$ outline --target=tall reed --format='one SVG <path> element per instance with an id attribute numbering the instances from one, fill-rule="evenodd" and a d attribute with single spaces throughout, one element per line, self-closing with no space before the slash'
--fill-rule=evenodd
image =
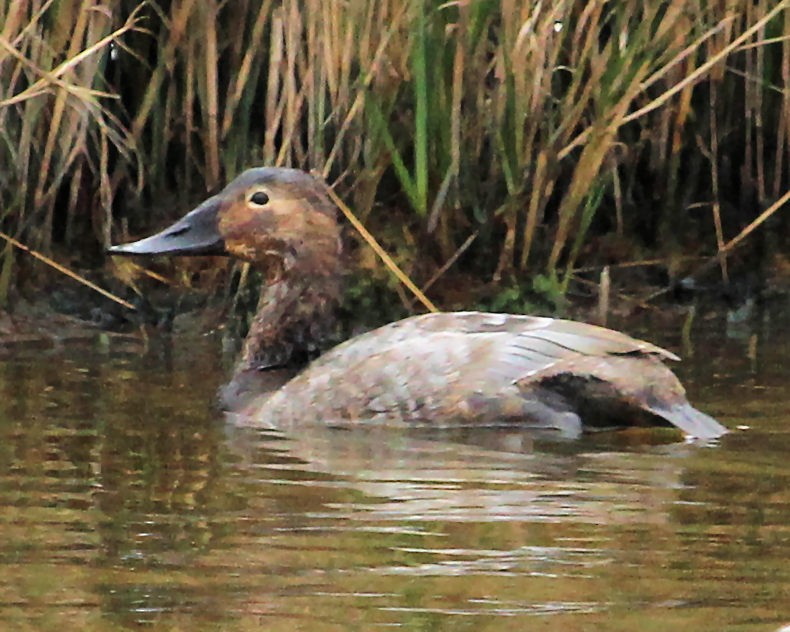
<path id="1" fill-rule="evenodd" d="M 0 4 L 0 157 L 6 174 L 0 180 L 1 224 L 46 253 L 54 242 L 83 247 L 88 233 L 102 246 L 129 221 L 134 232 L 155 218 L 132 210 L 136 194 L 151 200 L 167 191 L 200 195 L 252 164 L 292 165 L 321 171 L 353 202 L 360 217 L 381 227 L 404 222 L 409 230 L 392 230 L 393 239 L 438 244 L 439 249 L 416 253 L 439 266 L 479 234 L 460 264 L 487 279 L 542 273 L 567 285 L 593 234 L 615 230 L 620 237 L 661 252 L 692 249 L 713 252 L 788 187 L 790 16 L 787 2 L 710 3 L 682 0 L 441 2 L 434 0 L 244 0 L 233 2 L 181 0 L 171 2 L 31 0 Z M 0 280 L 10 284 L 10 254 L 6 250 Z"/>
<path id="2" fill-rule="evenodd" d="M 112 96 L 102 75 L 111 46 L 135 27 L 138 12 L 133 9 L 125 20 L 118 20 L 99 2 L 86 1 L 81 3 L 33 0 L 29 2 L 9 2 L 0 6 L 0 120 L 0 162 L 3 174 L 0 180 L 0 225 L 11 228 L 17 237 L 39 250 L 49 251 L 56 229 L 68 238 L 92 225 L 100 241 L 108 242 L 110 231 L 112 198 L 108 178 L 108 165 L 111 150 L 133 170 L 136 162 L 136 142 L 108 103 Z M 4 251 L 0 272 L 0 303 L 7 302 L 12 276 L 13 255 L 8 247 Z M 55 226 L 55 210 L 61 214 L 60 227 Z M 86 181 L 89 172 L 95 176 L 88 187 Z"/>

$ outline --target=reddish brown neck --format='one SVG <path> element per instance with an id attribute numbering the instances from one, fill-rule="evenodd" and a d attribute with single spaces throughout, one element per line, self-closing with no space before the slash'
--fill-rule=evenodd
<path id="1" fill-rule="evenodd" d="M 269 263 L 263 267 L 266 281 L 261 291 L 256 312 L 243 345 L 241 357 L 236 369 L 237 373 L 253 369 L 262 370 L 275 367 L 304 365 L 328 346 L 337 341 L 338 331 L 336 312 L 341 299 L 341 276 L 340 249 L 336 238 L 331 253 L 325 248 L 323 252 L 313 251 L 292 262 L 281 262 L 279 271 Z"/>

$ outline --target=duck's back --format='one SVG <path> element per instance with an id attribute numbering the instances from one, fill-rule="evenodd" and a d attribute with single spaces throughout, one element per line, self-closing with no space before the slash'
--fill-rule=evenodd
<path id="1" fill-rule="evenodd" d="M 457 425 L 485 425 L 517 422 L 543 427 L 555 427 L 572 434 L 580 431 L 581 425 L 606 426 L 669 422 L 696 436 L 717 436 L 725 431 L 717 422 L 687 405 L 683 388 L 661 360 L 678 358 L 666 350 L 612 330 L 568 320 L 476 312 L 458 312 L 421 315 L 398 321 L 349 340 L 325 354 L 273 395 L 253 404 L 245 413 L 264 423 L 279 426 L 301 422 Z"/>

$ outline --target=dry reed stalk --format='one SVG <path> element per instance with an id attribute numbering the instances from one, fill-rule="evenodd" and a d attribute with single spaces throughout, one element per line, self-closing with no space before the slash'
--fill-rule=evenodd
<path id="1" fill-rule="evenodd" d="M 758 198 L 780 195 L 787 181 L 790 109 L 788 91 L 770 96 L 773 82 L 790 80 L 790 43 L 780 27 L 790 29 L 788 2 L 700 5 L 691 0 L 555 1 L 504 0 L 500 3 L 375 0 L 294 0 L 203 4 L 190 0 L 147 8 L 156 42 L 131 42 L 139 61 L 156 60 L 131 101 L 132 136 L 125 138 L 118 117 L 101 105 L 105 87 L 87 78 L 102 71 L 99 56 L 57 66 L 52 53 L 81 58 L 77 43 L 91 44 L 109 28 L 106 16 L 93 15 L 103 5 L 90 0 L 91 12 L 78 14 L 75 4 L 39 0 L 24 14 L 17 2 L 0 9 L 0 58 L 3 83 L 14 87 L 0 96 L 0 140 L 13 160 L 18 187 L 3 199 L 3 213 L 40 230 L 44 240 L 53 231 L 25 216 L 33 200 L 52 205 L 65 171 L 86 178 L 114 164 L 113 179 L 97 173 L 100 205 L 106 213 L 93 226 L 106 241 L 112 195 L 134 172 L 123 159 L 112 161 L 113 146 L 140 151 L 151 174 L 177 171 L 189 191 L 192 177 L 200 177 L 210 186 L 253 161 L 315 167 L 342 180 L 364 218 L 370 213 L 381 175 L 395 172 L 422 228 L 432 232 L 444 260 L 469 231 L 469 222 L 482 222 L 479 241 L 489 248 L 502 274 L 573 262 L 602 195 L 613 191 L 618 233 L 640 221 L 632 204 L 644 201 L 643 160 L 649 150 L 649 181 L 666 190 L 663 209 L 645 209 L 665 216 L 705 196 L 703 185 L 683 176 L 702 156 L 693 146 L 692 107 L 706 98 L 699 82 L 716 80 L 719 97 L 708 112 L 717 126 L 699 145 L 713 148 L 713 159 L 742 148 L 736 167 L 753 175 Z M 749 125 L 740 125 L 732 112 L 735 90 L 745 90 Z M 78 183 L 71 180 L 67 232 L 77 223 Z M 51 42 L 43 40 L 47 10 L 60 11 Z M 720 250 L 726 226 L 716 205 L 713 218 Z M 540 243 L 547 219 L 552 222 L 554 243 Z M 775 151 L 765 132 L 778 129 Z M 732 128 L 746 138 L 746 146 L 733 140 Z M 747 68 L 742 78 L 723 64 Z M 25 115 L 15 120 L 17 106 L 25 105 Z M 710 164 L 713 181 L 725 180 Z M 170 170 L 173 155 L 185 157 Z"/>
<path id="2" fill-rule="evenodd" d="M 113 301 L 131 310 L 135 311 L 136 309 L 132 304 L 120 298 L 98 286 L 92 282 L 62 265 L 40 253 L 32 249 L 0 230 L 0 237 L 13 246 L 29 254 L 54 269 L 86 286 Z"/>
<path id="3" fill-rule="evenodd" d="M 524 231 L 520 265 L 520 269 L 526 269 L 534 238 L 538 227 L 542 219 L 543 211 L 553 188 L 553 182 L 549 180 L 547 152 L 543 150 L 538 154 L 532 182 L 532 190 L 529 200 Z"/>
<path id="4" fill-rule="evenodd" d="M 695 278 L 709 270 L 719 262 L 721 256 L 733 251 L 736 248 L 761 225 L 771 217 L 786 204 L 790 201 L 790 191 L 789 190 L 734 237 L 723 245 L 714 257 L 709 258 L 706 262 L 693 271 L 688 277 Z M 672 288 L 663 288 L 645 297 L 642 301 L 647 302 L 667 293 Z"/>
<path id="5" fill-rule="evenodd" d="M 73 130 L 69 130 L 70 133 L 63 133 L 60 128 L 66 105 L 68 94 L 64 89 L 56 93 L 51 115 L 49 128 L 40 165 L 40 176 L 34 196 L 34 205 L 38 207 L 43 205 L 43 190 L 46 184 L 46 180 L 50 170 L 53 152 L 56 141 L 64 142 L 70 146 L 73 140 L 72 136 Z M 78 11 L 72 38 L 67 53 L 67 57 L 72 57 L 78 53 L 80 44 L 85 36 L 89 11 Z M 50 228 L 51 216 L 46 226 Z"/>
<path id="6" fill-rule="evenodd" d="M 751 36 L 756 30 L 754 26 L 742 35 L 719 52 L 714 59 L 709 59 L 689 74 L 680 82 L 673 84 L 658 96 L 652 99 L 645 105 L 623 118 L 623 125 L 638 119 L 668 103 L 674 95 L 700 79 L 713 67 L 725 58 Z M 642 89 L 644 91 L 665 77 L 668 71 L 699 48 L 705 40 L 726 27 L 727 23 L 731 18 L 727 17 L 681 51 L 669 62 L 661 67 L 643 82 Z M 589 127 L 576 136 L 559 151 L 558 158 L 562 159 L 585 142 L 592 130 Z M 779 12 L 773 11 L 763 22 L 769 22 Z"/>
<path id="7" fill-rule="evenodd" d="M 362 75 L 363 78 L 358 89 L 352 105 L 337 132 L 335 142 L 325 162 L 322 172 L 324 178 L 328 177 L 335 160 L 341 150 L 344 139 L 352 125 L 363 109 L 368 91 L 374 80 L 380 76 L 383 59 L 391 38 L 400 24 L 408 7 L 408 3 L 401 3 L 395 13 L 388 29 L 386 29 L 378 45 L 368 68 Z"/>
<path id="8" fill-rule="evenodd" d="M 184 80 L 184 105 L 185 137 L 185 149 L 188 155 L 193 155 L 193 138 L 198 132 L 195 120 L 195 115 L 194 108 L 190 106 L 195 102 L 196 95 L 196 59 L 197 55 L 195 43 L 191 43 L 186 54 Z M 184 175 L 186 189 L 191 191 L 192 170 L 187 166 Z"/>
<path id="9" fill-rule="evenodd" d="M 277 133 L 285 102 L 278 98 L 282 65 L 284 43 L 282 9 L 277 7 L 272 15 L 270 28 L 271 32 L 268 65 L 269 70 L 267 82 L 265 111 L 266 121 L 266 128 L 264 136 L 263 153 L 263 159 L 266 164 L 274 163 L 276 154 L 275 145 Z"/>
<path id="10" fill-rule="evenodd" d="M 276 165 L 292 164 L 291 157 L 296 157 L 301 106 L 303 100 L 298 71 L 297 62 L 301 49 L 302 17 L 300 13 L 297 0 L 289 0 L 283 4 L 283 30 L 285 49 L 285 61 L 283 69 L 281 100 L 283 109 L 280 148 L 275 159 Z M 299 165 L 298 157 L 294 162 Z"/>
<path id="11" fill-rule="evenodd" d="M 778 120 L 777 142 L 774 157 L 774 171 L 772 197 L 778 197 L 783 187 L 783 174 L 785 166 L 785 157 L 790 141 L 790 90 L 781 90 L 782 98 Z M 782 86 L 790 86 L 790 35 L 782 39 L 781 70 Z M 784 15 L 784 22 L 783 29 L 785 33 L 790 33 L 790 11 L 786 11 Z"/>
<path id="12" fill-rule="evenodd" d="M 452 255 L 422 286 L 421 291 L 424 294 L 453 266 L 472 244 L 479 235 L 479 231 L 476 231 L 467 237 L 467 238 Z M 407 307 L 412 308 L 411 303 Z"/>
<path id="13" fill-rule="evenodd" d="M 718 90 L 716 81 L 710 81 L 710 106 L 709 110 L 711 142 L 710 154 L 712 194 L 713 198 L 712 208 L 719 260 L 723 281 L 728 285 L 729 279 L 726 255 L 723 251 L 724 240 L 720 209 L 720 197 L 718 164 L 719 148 L 717 114 L 717 98 Z"/>
<path id="14" fill-rule="evenodd" d="M 235 115 L 237 111 L 244 92 L 250 88 L 253 64 L 258 56 L 262 55 L 262 45 L 264 29 L 269 19 L 273 0 L 263 0 L 256 14 L 248 45 L 244 49 L 244 56 L 232 81 L 229 85 L 229 94 L 226 101 L 220 139 L 225 140 L 228 135 Z M 187 103 L 191 102 L 187 99 Z"/>
<path id="15" fill-rule="evenodd" d="M 53 174 L 52 165 L 53 154 L 57 143 L 61 152 L 79 146 L 82 151 L 85 145 L 84 128 L 80 134 L 80 120 L 73 116 L 64 125 L 65 112 L 69 95 L 66 90 L 60 90 L 56 93 L 51 115 L 49 129 L 39 169 L 39 176 L 34 192 L 33 204 L 37 208 L 46 208 L 39 245 L 44 251 L 49 251 L 52 231 L 54 208 L 51 202 L 62 178 L 69 171 L 69 160 L 62 161 L 57 170 Z M 86 36 L 89 17 L 102 16 L 98 11 L 94 14 L 89 10 L 78 11 L 76 23 L 66 55 L 71 58 L 78 54 L 80 44 Z M 49 182 L 49 194 L 44 194 Z M 68 74 L 76 75 L 76 69 Z M 105 14 L 105 26 L 108 26 Z M 88 84 L 92 79 L 88 78 Z"/>
<path id="16" fill-rule="evenodd" d="M 740 197 L 742 203 L 751 202 L 754 198 L 757 187 L 754 178 L 755 126 L 754 128 L 755 98 L 756 88 L 753 83 L 748 81 L 744 83 L 743 106 L 744 129 L 745 135 L 743 165 L 741 173 L 744 182 Z M 743 51 L 745 76 L 756 76 L 755 69 L 756 50 L 752 47 Z M 750 6 L 746 8 L 746 18 L 751 19 L 753 11 Z"/>
<path id="17" fill-rule="evenodd" d="M 394 261 L 342 200 L 337 195 L 330 187 L 326 186 L 326 191 L 330 198 L 373 250 L 402 284 L 407 287 L 420 302 L 431 312 L 438 312 L 438 309 L 411 280 L 399 267 Z"/>
<path id="18" fill-rule="evenodd" d="M 598 290 L 597 317 L 597 324 L 605 327 L 607 324 L 610 305 L 611 282 L 610 275 L 610 267 L 605 265 L 601 272 L 599 281 Z"/>
<path id="19" fill-rule="evenodd" d="M 637 119 L 665 104 L 669 99 L 688 85 L 697 81 L 705 75 L 715 66 L 749 39 L 759 32 L 764 26 L 775 18 L 789 6 L 786 0 L 781 2 L 720 51 L 712 58 L 708 59 L 682 81 L 674 85 L 657 97 L 641 108 L 625 117 L 626 123 Z M 724 27 L 727 20 L 726 19 L 705 35 L 710 35 L 717 30 Z"/>
<path id="20" fill-rule="evenodd" d="M 522 85 L 520 92 L 525 108 L 523 147 L 519 159 L 520 167 L 528 172 L 524 186 L 530 192 L 524 213 L 524 227 L 521 239 L 521 253 L 519 269 L 526 269 L 534 238 L 554 186 L 553 174 L 549 168 L 550 150 L 540 132 L 545 132 L 541 111 L 545 106 L 545 99 L 552 91 L 553 70 L 559 65 L 561 33 L 555 32 L 554 24 L 561 23 L 562 11 L 567 9 L 564 3 L 557 3 L 545 13 L 537 11 L 529 15 L 519 30 L 514 46 L 514 71 L 518 76 L 532 74 L 532 80 Z M 575 124 L 571 121 L 581 115 L 581 106 L 566 120 L 571 125 Z M 578 97 L 568 95 L 566 103 L 572 103 Z M 586 15 L 594 3 L 583 10 Z M 570 38 L 579 34 L 575 33 L 563 36 Z M 580 104 L 585 102 L 584 97 L 577 99 Z"/>
<path id="21" fill-rule="evenodd" d="M 168 71 L 167 64 L 170 64 L 175 57 L 175 52 L 182 42 L 188 31 L 188 22 L 194 11 L 196 0 L 184 0 L 172 7 L 174 12 L 166 33 L 167 38 L 164 47 L 161 52 L 160 63 L 156 65 L 148 78 L 147 86 L 131 125 L 131 131 L 134 138 L 140 138 L 157 103 L 157 97 Z"/>
<path id="22" fill-rule="evenodd" d="M 219 57 L 217 39 L 217 20 L 218 6 L 216 0 L 205 0 L 201 4 L 203 21 L 204 41 L 204 67 L 205 71 L 204 104 L 203 108 L 206 131 L 204 142 L 207 163 L 206 184 L 209 189 L 216 187 L 220 181 L 219 132 L 219 120 L 218 71 Z"/>
<path id="23" fill-rule="evenodd" d="M 53 70 L 46 70 L 21 54 L 13 45 L 4 38 L 0 36 L 0 47 L 14 57 L 24 66 L 40 77 L 37 81 L 27 87 L 21 92 L 11 97 L 6 98 L 0 101 L 0 108 L 4 108 L 34 99 L 47 94 L 54 88 L 62 89 L 79 99 L 86 100 L 93 98 L 113 98 L 114 94 L 68 83 L 61 78 L 65 74 L 76 64 L 65 62 Z M 85 59 L 113 41 L 115 36 L 119 36 L 128 29 L 122 27 L 109 36 L 104 38 L 100 42 L 85 49 L 78 56 L 80 60 Z M 90 54 L 84 54 L 89 50 Z"/>
<path id="24" fill-rule="evenodd" d="M 321 6 L 316 6 L 315 0 L 311 0 L 306 7 L 307 22 L 305 26 L 305 79 L 306 122 L 308 139 L 306 161 L 310 164 L 315 165 L 322 164 L 325 151 L 325 130 L 327 110 L 327 100 L 325 96 L 326 78 L 326 68 L 321 59 L 320 36 L 320 25 L 313 15 L 313 11 L 321 10 Z"/>
<path id="25" fill-rule="evenodd" d="M 93 4 L 77 7 L 46 2 L 31 8 L 33 13 L 23 27 L 21 22 L 28 9 L 20 3 L 16 5 L 21 11 L 11 15 L 0 37 L 0 59 L 13 69 L 0 103 L 3 127 L 9 135 L 6 151 L 16 146 L 12 180 L 16 201 L 11 206 L 18 233 L 26 229 L 28 241 L 33 240 L 40 249 L 49 251 L 53 230 L 55 198 L 67 175 L 82 172 L 81 166 L 91 155 L 91 134 L 97 134 L 100 148 L 108 141 L 114 145 L 120 155 L 128 159 L 133 142 L 121 123 L 99 100 L 115 96 L 95 87 L 107 48 L 128 32 L 139 28 L 139 11 L 135 10 L 119 28 L 113 30 L 110 16 L 104 8 Z M 74 223 L 76 193 L 74 181 L 66 187 L 71 191 L 64 221 L 67 235 Z M 44 23 L 44 14 L 52 6 L 58 7 L 58 18 L 50 26 Z M 35 209 L 36 215 L 27 218 L 27 204 Z"/>
<path id="26" fill-rule="evenodd" d="M 595 181 L 614 143 L 616 132 L 620 126 L 633 99 L 639 91 L 639 84 L 647 69 L 644 65 L 634 73 L 630 87 L 611 110 L 611 119 L 601 124 L 599 129 L 592 133 L 589 141 L 582 150 L 570 184 L 559 208 L 559 222 L 546 269 L 550 272 L 556 269 L 560 255 L 569 236 L 572 222 L 576 215 L 577 210 L 586 196 L 590 183 Z M 568 265 L 569 269 L 573 267 L 572 260 Z"/>
<path id="27" fill-rule="evenodd" d="M 751 222 L 739 233 L 720 248 L 719 254 L 724 254 L 733 250 L 757 228 L 773 215 L 790 200 L 790 190 L 789 190 Z"/>
<path id="28" fill-rule="evenodd" d="M 765 169 L 765 139 L 763 117 L 764 104 L 763 100 L 764 90 L 754 90 L 753 101 L 755 132 L 755 171 L 757 186 L 757 196 L 758 202 L 762 207 L 767 197 L 767 191 Z M 755 77 L 765 77 L 765 24 L 756 32 L 755 50 Z M 766 7 L 765 0 L 753 6 L 754 10 L 764 13 Z"/>

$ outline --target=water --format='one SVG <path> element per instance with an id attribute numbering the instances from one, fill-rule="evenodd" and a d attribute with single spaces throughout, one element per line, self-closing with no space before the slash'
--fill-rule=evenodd
<path id="1" fill-rule="evenodd" d="M 696 404 L 731 427 L 748 425 L 711 447 L 656 442 L 654 434 L 621 434 L 556 444 L 520 432 L 470 431 L 433 435 L 387 432 L 311 431 L 292 436 L 229 425 L 210 405 L 223 373 L 215 339 L 138 340 L 104 336 L 46 351 L 17 349 L 0 357 L 0 629 L 364 630 L 396 627 L 407 630 L 775 630 L 790 622 L 790 350 L 785 320 L 774 316 L 749 327 L 724 329 L 724 317 L 698 320 L 691 343 L 684 351 L 677 337 L 660 338 L 655 331 L 678 331 L 676 323 L 639 332 L 691 355 L 680 370 Z"/>

